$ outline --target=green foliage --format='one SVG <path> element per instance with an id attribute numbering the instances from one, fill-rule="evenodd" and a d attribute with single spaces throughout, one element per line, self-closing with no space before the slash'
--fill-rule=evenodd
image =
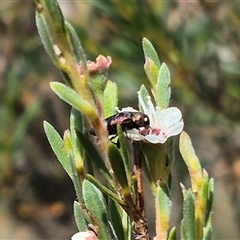
<path id="1" fill-rule="evenodd" d="M 196 238 L 195 219 L 195 212 L 194 201 L 194 197 L 191 190 L 185 190 L 183 186 L 183 195 L 184 199 L 183 212 L 183 218 L 181 224 L 181 239 L 185 240 L 190 239 L 198 239 Z"/>
<path id="2" fill-rule="evenodd" d="M 89 212 L 90 212 L 93 223 L 93 224 L 98 226 L 99 228 L 99 232 L 98 232 L 100 240 L 101 239 L 111 239 L 110 229 L 109 228 L 109 219 L 108 215 L 107 206 L 104 197 L 99 189 L 94 186 L 93 184 L 86 180 L 84 180 L 83 185 L 83 193 L 84 201 Z"/>
<path id="3" fill-rule="evenodd" d="M 167 131 L 173 127 L 168 121 L 161 124 L 162 119 L 158 119 L 158 115 L 169 108 L 170 94 L 170 71 L 165 63 L 160 64 L 156 51 L 150 41 L 145 38 L 143 40 L 143 49 L 146 60 L 145 71 L 151 86 L 150 88 L 154 99 L 153 104 L 146 88 L 143 85 L 138 93 L 140 110 L 149 115 L 150 126 L 143 129 L 146 133 L 141 132 L 142 128 L 124 129 L 117 123 L 116 141 L 115 145 L 109 141 L 104 118 L 114 114 L 118 103 L 118 90 L 115 84 L 107 80 L 107 74 L 108 66 L 104 62 L 106 58 L 102 58 L 101 62 L 92 63 L 97 68 L 91 73 L 90 63 L 86 62 L 85 55 L 75 32 L 71 25 L 66 23 L 56 1 L 36 0 L 37 6 L 37 18 L 39 33 L 47 51 L 57 66 L 63 73 L 67 85 L 60 83 L 51 83 L 52 90 L 62 99 L 73 107 L 70 119 L 70 130 L 66 130 L 63 139 L 49 123 L 44 122 L 44 128 L 50 143 L 56 155 L 73 182 L 78 199 L 74 204 L 74 213 L 79 231 L 85 231 L 90 223 L 100 239 L 131 239 L 131 232 L 135 239 L 153 239 L 149 234 L 144 203 L 145 192 L 143 186 L 143 174 L 145 174 L 148 185 L 152 191 L 152 195 L 155 199 L 156 221 L 156 239 L 173 239 L 177 236 L 175 227 L 170 228 L 169 223 L 172 206 L 168 182 L 174 155 L 177 150 L 177 144 L 169 144 L 170 140 L 176 143 L 175 138 L 167 140 L 171 136 Z M 211 232 L 211 223 L 213 188 L 213 180 L 209 180 L 207 172 L 202 169 L 198 159 L 195 154 L 190 140 L 186 133 L 182 132 L 180 136 L 179 147 L 182 156 L 188 168 L 191 181 L 191 188 L 187 189 L 182 185 L 183 199 L 183 218 L 181 222 L 181 239 L 209 239 Z M 135 135 L 142 137 L 142 143 L 133 140 L 132 146 L 128 146 L 125 135 L 130 136 L 128 130 L 136 130 L 132 138 L 134 140 Z M 149 135 L 153 137 L 159 136 L 162 131 L 165 138 L 163 142 L 157 141 L 153 143 L 145 137 Z M 85 129 L 89 124 L 93 127 L 90 132 L 97 136 L 97 144 Z M 77 65 L 79 61 L 83 63 L 82 69 L 78 70 Z M 96 168 L 90 170 L 88 161 Z M 97 177 L 99 171 L 104 179 Z M 172 124 L 175 119 L 167 119 Z"/>
<path id="4" fill-rule="evenodd" d="M 84 114 L 90 117 L 91 118 L 96 118 L 96 112 L 94 108 L 86 101 L 80 96 L 72 89 L 65 85 L 61 83 L 56 82 L 52 82 L 50 85 L 52 89 L 59 97 L 72 106 Z"/>
<path id="5" fill-rule="evenodd" d="M 108 80 L 106 87 L 104 91 L 104 114 L 105 118 L 109 117 L 115 114 L 117 105 L 118 105 L 118 91 L 116 83 L 109 81 Z"/>
<path id="6" fill-rule="evenodd" d="M 156 238 L 159 239 L 167 239 L 168 233 L 169 228 L 170 216 L 171 211 L 172 203 L 170 199 L 168 187 L 165 182 L 160 182 L 158 186 L 157 185 L 156 198 L 156 224 Z"/>
<path id="7" fill-rule="evenodd" d="M 163 109 L 169 107 L 170 95 L 171 95 L 170 86 L 171 81 L 170 77 L 170 73 L 168 68 L 166 64 L 164 63 L 163 63 L 160 68 L 159 71 L 157 85 L 156 94 L 157 92 L 157 99 L 156 101 L 158 106 Z"/>
<path id="8" fill-rule="evenodd" d="M 64 144 L 63 140 L 61 137 L 54 128 L 53 126 L 48 123 L 49 122 L 44 121 L 44 130 L 47 136 L 49 142 L 60 163 L 61 163 L 64 169 L 72 179 L 72 175 L 69 160 L 66 152 L 64 148 L 63 149 Z"/>
<path id="9" fill-rule="evenodd" d="M 182 239 L 199 239 L 210 238 L 212 230 L 211 224 L 212 204 L 214 187 L 213 183 L 213 179 L 209 179 L 208 174 L 205 170 L 201 168 L 200 162 L 195 154 L 191 141 L 188 135 L 183 131 L 180 136 L 180 151 L 187 166 L 189 171 L 191 183 L 191 189 L 187 190 L 182 185 L 182 189 L 184 198 L 184 207 L 183 212 L 184 216 L 182 222 L 181 227 Z"/>
<path id="10" fill-rule="evenodd" d="M 87 224 L 82 211 L 83 211 L 80 204 L 78 203 L 80 202 L 74 201 L 74 214 L 77 226 L 80 232 L 81 231 L 87 231 L 88 227 L 87 229 Z"/>

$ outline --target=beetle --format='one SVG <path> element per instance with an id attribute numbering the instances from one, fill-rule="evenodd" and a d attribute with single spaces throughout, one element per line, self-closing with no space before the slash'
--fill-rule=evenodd
<path id="1" fill-rule="evenodd" d="M 124 132 L 128 130 L 134 129 L 138 129 L 140 133 L 145 135 L 149 132 L 150 124 L 149 117 L 145 114 L 141 112 L 137 111 L 132 112 L 128 111 L 124 111 L 115 114 L 105 119 L 107 130 L 109 135 L 115 135 L 112 139 L 116 137 L 117 135 L 117 124 L 119 124 Z M 93 135 L 96 135 L 94 130 L 92 127 L 89 132 Z"/>

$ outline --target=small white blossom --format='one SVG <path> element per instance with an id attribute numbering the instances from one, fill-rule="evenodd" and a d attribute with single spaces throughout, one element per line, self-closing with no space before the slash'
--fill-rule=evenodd
<path id="1" fill-rule="evenodd" d="M 85 231 L 87 232 L 79 232 L 75 234 L 71 237 L 71 240 L 98 240 L 98 239 L 94 232 L 90 231 Z"/>
<path id="2" fill-rule="evenodd" d="M 158 107 L 154 108 L 150 96 L 147 96 L 147 100 L 145 103 L 142 98 L 139 92 L 138 93 L 139 103 L 144 113 L 149 116 L 150 124 L 150 128 L 148 132 L 145 132 L 144 129 L 135 129 L 127 130 L 126 133 L 127 137 L 131 139 L 136 141 L 145 140 L 155 144 L 160 143 L 164 143 L 169 137 L 174 136 L 180 134 L 183 129 L 184 124 L 182 118 L 182 114 L 180 110 L 176 107 L 172 107 L 165 109 L 160 110 Z"/>

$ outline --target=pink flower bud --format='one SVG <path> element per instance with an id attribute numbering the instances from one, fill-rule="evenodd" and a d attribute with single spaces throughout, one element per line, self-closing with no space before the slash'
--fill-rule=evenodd
<path id="1" fill-rule="evenodd" d="M 87 63 L 87 67 L 90 74 L 92 73 L 101 72 L 107 71 L 110 66 L 112 62 L 112 60 L 110 56 L 104 57 L 106 56 L 100 55 L 96 58 L 96 62 L 88 60 Z M 81 61 L 77 66 L 78 70 L 81 76 L 83 73 L 83 67 Z"/>

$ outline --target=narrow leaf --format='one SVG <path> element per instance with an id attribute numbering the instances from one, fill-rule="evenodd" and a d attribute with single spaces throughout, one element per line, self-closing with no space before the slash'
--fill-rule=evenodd
<path id="1" fill-rule="evenodd" d="M 66 31 L 64 22 L 64 18 L 60 8 L 57 1 L 55 0 L 50 0 L 52 1 L 46 0 L 38 0 L 36 1 L 40 2 L 42 8 L 43 14 L 50 16 L 51 16 L 51 22 L 48 22 L 48 24 L 51 24 L 55 30 L 56 31 L 59 33 L 60 31 L 64 36 L 66 33 Z M 37 8 L 40 10 L 41 12 L 41 8 Z"/>
<path id="2" fill-rule="evenodd" d="M 211 240 L 212 238 L 212 227 L 210 226 L 206 226 L 208 227 L 204 228 L 203 234 L 203 238 L 201 239 L 206 240 Z"/>
<path id="3" fill-rule="evenodd" d="M 123 193 L 126 197 L 126 195 L 130 195 L 127 178 L 123 162 L 122 158 L 118 150 L 115 146 L 114 144 L 110 144 L 109 147 L 109 157 L 111 164 L 113 170 L 117 180 L 121 186 L 123 191 Z"/>
<path id="4" fill-rule="evenodd" d="M 182 184 L 182 190 L 184 199 L 183 206 L 183 218 L 181 222 L 181 239 L 183 240 L 196 239 L 195 228 L 195 214 L 194 197 L 192 192 L 190 191 L 192 190 L 186 190 L 184 186 Z"/>
<path id="5" fill-rule="evenodd" d="M 85 203 L 87 208 L 92 214 L 95 219 L 95 224 L 97 224 L 98 228 L 98 233 L 99 239 L 111 239 L 111 235 L 109 229 L 109 220 L 108 216 L 106 203 L 104 198 L 102 194 L 92 183 L 87 180 L 84 180 L 83 185 L 83 194 Z"/>
<path id="6" fill-rule="evenodd" d="M 97 187 L 100 191 L 108 196 L 113 200 L 119 203 L 120 204 L 124 204 L 117 194 L 111 191 L 110 189 L 106 187 L 99 181 L 93 176 L 89 174 L 86 175 L 86 176 L 89 181 Z"/>
<path id="7" fill-rule="evenodd" d="M 205 215 L 205 223 L 208 224 L 210 223 L 211 226 L 211 217 L 212 213 L 213 201 L 213 196 L 214 186 L 214 182 L 213 178 L 211 178 L 208 183 L 208 196 Z"/>
<path id="8" fill-rule="evenodd" d="M 165 63 L 163 63 L 160 68 L 159 70 L 157 84 L 156 94 L 157 98 L 156 100 L 157 106 L 161 107 L 159 108 L 161 109 L 165 109 L 169 107 L 170 96 L 171 94 L 170 84 L 171 82 L 169 69 Z"/>
<path id="9" fill-rule="evenodd" d="M 66 152 L 64 149 L 64 143 L 62 139 L 58 133 L 53 127 L 53 126 L 48 123 L 49 122 L 44 121 L 44 130 L 47 136 L 49 142 L 53 150 L 59 161 L 62 165 L 65 170 L 72 179 L 72 174 L 70 166 L 68 157 Z"/>
<path id="10" fill-rule="evenodd" d="M 155 201 L 156 209 L 156 238 L 159 239 L 167 239 L 168 232 L 169 226 L 169 222 L 171 210 L 172 203 L 170 199 L 167 185 L 163 182 L 161 182 L 157 187 L 156 197 Z"/>
<path id="11" fill-rule="evenodd" d="M 152 59 L 151 59 L 147 57 L 146 56 L 144 67 L 145 72 L 148 79 L 152 88 L 156 88 L 155 87 L 157 83 L 158 75 L 159 70 L 157 66 Z"/>
<path id="12" fill-rule="evenodd" d="M 79 131 L 77 131 L 77 135 L 81 144 L 83 147 L 86 153 L 94 164 L 96 165 L 99 170 L 108 181 L 111 185 L 112 183 L 112 178 L 106 166 L 102 157 L 96 149 L 92 142 L 82 133 Z"/>
<path id="13" fill-rule="evenodd" d="M 57 65 L 58 63 L 58 57 L 57 57 L 55 52 L 53 48 L 53 44 L 52 44 L 50 35 L 48 27 L 45 19 L 43 15 L 37 12 L 36 13 L 36 23 L 38 31 L 39 34 L 44 47 L 46 51 L 49 55 L 54 64 Z"/>
<path id="14" fill-rule="evenodd" d="M 153 60 L 153 61 L 156 65 L 159 70 L 160 66 L 160 62 L 158 56 L 158 55 L 152 44 L 148 39 L 144 38 L 143 37 L 142 46 L 143 44 L 143 49 L 145 57 L 145 58 L 147 57 Z"/>
<path id="15" fill-rule="evenodd" d="M 84 214 L 82 210 L 81 205 L 78 203 L 80 202 L 74 201 L 74 213 L 75 219 L 78 229 L 81 233 L 81 231 L 83 232 L 88 230 L 87 224 L 85 218 L 84 219 Z"/>
<path id="16" fill-rule="evenodd" d="M 131 164 L 129 155 L 127 146 L 126 137 L 125 137 L 121 128 L 120 125 L 118 127 L 117 125 L 118 139 L 120 147 L 119 151 L 122 157 L 125 170 L 129 185 L 130 185 L 132 172 L 131 169 Z"/>
<path id="17" fill-rule="evenodd" d="M 198 191 L 195 195 L 195 215 L 196 229 L 197 239 L 202 239 L 203 235 L 203 228 L 205 225 L 205 217 L 206 207 L 208 199 L 208 187 L 209 179 L 208 174 L 204 169 L 203 172 L 201 184 L 201 186 L 198 190 Z"/>
<path id="18" fill-rule="evenodd" d="M 117 237 L 117 239 L 125 239 L 124 234 L 124 232 L 122 220 L 122 216 L 121 212 L 124 211 L 118 207 L 115 201 L 114 201 L 110 199 L 109 202 L 108 206 L 108 210 L 110 221 L 114 230 L 115 234 Z"/>
<path id="19" fill-rule="evenodd" d="M 67 30 L 70 39 L 70 43 L 72 48 L 72 52 L 73 52 L 77 63 L 81 62 L 83 65 L 85 72 L 84 70 L 84 75 L 87 74 L 87 61 L 86 56 L 81 43 L 80 39 L 79 39 L 77 34 L 75 30 L 71 24 L 69 22 L 65 21 L 66 30 Z"/>
<path id="20" fill-rule="evenodd" d="M 70 125 L 71 137 L 71 141 L 73 149 L 76 167 L 77 168 L 77 172 L 83 177 L 82 175 L 84 174 L 84 161 L 83 157 L 84 153 L 84 150 L 81 144 L 80 143 L 76 133 L 76 129 L 79 131 L 83 132 L 84 130 L 84 126 L 83 117 L 81 113 L 74 108 L 73 108 L 71 112 L 70 119 Z"/>
<path id="21" fill-rule="evenodd" d="M 75 108 L 84 114 L 90 117 L 91 118 L 97 118 L 97 113 L 95 108 L 81 97 L 78 93 L 64 84 L 57 82 L 51 82 L 50 85 L 51 89 L 62 99 L 73 107 Z"/>
<path id="22" fill-rule="evenodd" d="M 180 135 L 179 144 L 179 149 L 184 161 L 185 161 L 186 164 L 189 171 L 191 180 L 192 188 L 193 192 L 197 192 L 199 187 L 201 186 L 202 176 L 202 169 L 199 161 L 196 155 L 193 147 L 191 141 L 190 137 L 188 136 L 186 132 L 183 131 Z"/>
<path id="23" fill-rule="evenodd" d="M 167 239 L 170 240 L 176 240 L 176 227 L 173 227 L 173 229 L 172 227 L 170 231 Z"/>
<path id="24" fill-rule="evenodd" d="M 109 117 L 116 113 L 116 108 L 118 104 L 118 89 L 116 83 L 113 82 L 109 80 L 107 83 L 106 87 L 104 91 L 104 114 L 105 118 Z"/>
<path id="25" fill-rule="evenodd" d="M 142 143 L 142 147 L 145 157 L 146 162 L 148 165 L 149 170 L 152 176 L 152 178 L 155 183 L 159 180 L 161 179 L 165 182 L 169 181 L 168 180 L 168 177 L 170 173 L 170 167 L 168 157 L 166 153 L 165 146 L 165 144 L 156 144 Z"/>

